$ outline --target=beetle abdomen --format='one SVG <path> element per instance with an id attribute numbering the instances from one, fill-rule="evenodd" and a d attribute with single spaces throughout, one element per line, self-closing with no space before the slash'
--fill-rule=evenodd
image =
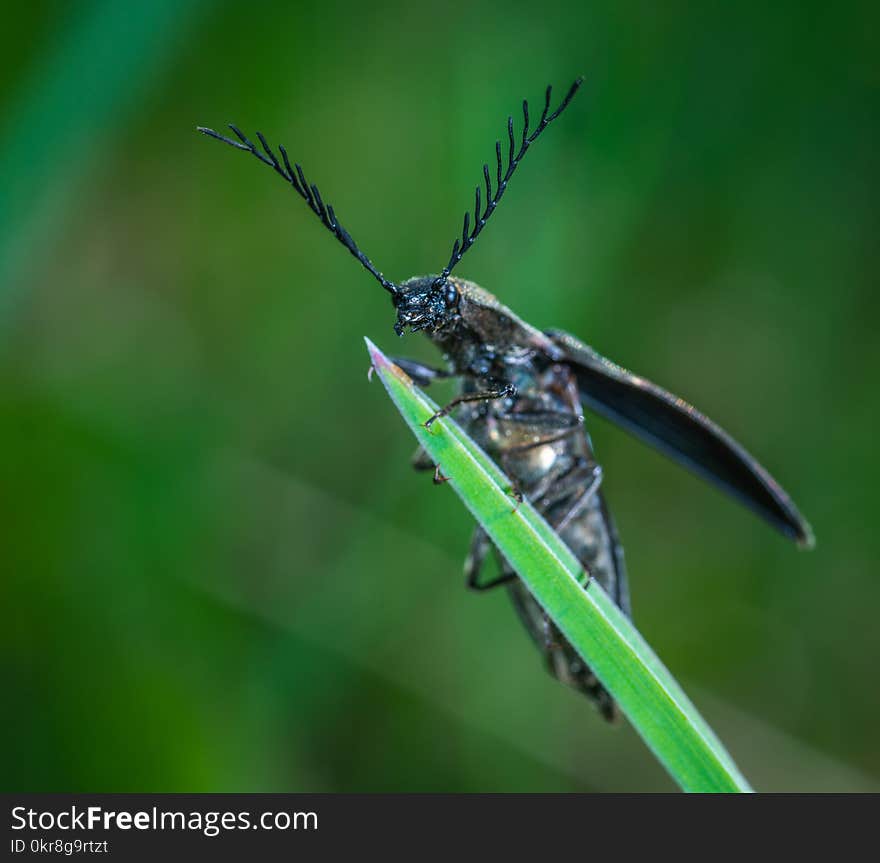
<path id="1" fill-rule="evenodd" d="M 583 428 L 580 402 L 573 375 L 567 366 L 555 364 L 527 375 L 520 367 L 516 378 L 517 396 L 506 404 L 487 402 L 468 409 L 462 416 L 464 425 L 511 480 L 514 488 L 526 496 L 560 536 L 584 567 L 583 581 L 593 577 L 629 616 L 630 610 L 622 552 L 599 486 L 601 477 L 588 436 Z M 616 718 L 616 703 L 518 578 L 510 582 L 509 592 L 520 618 L 544 657 L 549 671 L 561 681 L 587 694 L 608 720 Z M 513 572 L 504 559 L 498 554 L 500 568 L 505 575 Z"/>

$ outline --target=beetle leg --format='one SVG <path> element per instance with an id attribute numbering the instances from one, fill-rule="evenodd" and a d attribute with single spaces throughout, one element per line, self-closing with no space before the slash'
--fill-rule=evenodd
<path id="1" fill-rule="evenodd" d="M 524 495 L 515 477 L 510 476 L 511 482 L 511 488 L 508 494 L 513 497 L 516 502 L 512 511 L 512 513 L 516 513 L 524 499 Z"/>
<path id="2" fill-rule="evenodd" d="M 491 548 L 491 542 L 488 536 L 482 528 L 477 526 L 474 531 L 469 552 L 465 561 L 464 570 L 467 585 L 471 590 L 484 591 L 508 582 L 517 577 L 513 572 L 507 572 L 485 583 L 479 583 L 479 574 L 487 555 Z"/>
<path id="3" fill-rule="evenodd" d="M 435 464 L 423 447 L 419 446 L 414 453 L 410 461 L 413 469 L 420 472 L 429 471 L 434 471 L 433 480 L 434 484 L 441 484 L 446 482 L 450 479 L 443 474 L 439 464 Z"/>
<path id="4" fill-rule="evenodd" d="M 505 452 L 510 454 L 523 453 L 535 448 L 560 441 L 578 432 L 583 423 L 583 417 L 571 412 L 549 411 L 519 412 L 511 412 L 498 415 L 497 419 L 501 421 L 534 425 L 541 425 L 551 430 L 561 430 L 527 443 L 508 447 Z"/>
<path id="5" fill-rule="evenodd" d="M 579 457 L 574 464 L 561 472 L 551 472 L 541 479 L 529 493 L 534 505 L 540 512 L 545 513 L 554 506 L 565 501 L 574 492 L 578 493 L 573 507 L 569 509 L 561 519 L 552 523 L 555 532 L 560 532 L 571 520 L 582 512 L 584 506 L 589 503 L 601 484 L 603 473 L 601 466 L 592 461 Z M 585 480 L 590 484 L 584 492 L 579 491 Z"/>
<path id="6" fill-rule="evenodd" d="M 561 533 L 589 504 L 601 485 L 603 474 L 601 466 L 597 464 L 584 465 L 589 468 L 591 473 L 589 484 L 585 490 L 577 497 L 572 505 L 559 522 L 554 525 L 554 529 L 557 533 Z"/>
<path id="7" fill-rule="evenodd" d="M 542 610 L 542 624 L 544 639 L 544 650 L 548 652 L 561 649 L 561 645 L 553 639 L 552 622 L 548 614 Z M 548 661 L 552 663 L 552 659 L 548 656 Z"/>
<path id="8" fill-rule="evenodd" d="M 434 463 L 423 447 L 418 446 L 416 450 L 411 457 L 410 462 L 413 469 L 417 471 L 427 471 L 436 469 Z"/>
<path id="9" fill-rule="evenodd" d="M 410 359 L 397 357 L 390 357 L 391 361 L 399 367 L 418 385 L 424 387 L 430 385 L 434 380 L 449 378 L 457 376 L 454 372 L 429 366 L 418 361 Z"/>
<path id="10" fill-rule="evenodd" d="M 564 430 L 553 437 L 521 445 L 521 449 L 527 449 L 562 439 L 576 430 L 583 424 L 583 417 L 573 413 L 564 411 L 542 410 L 535 411 L 517 411 L 498 414 L 496 418 L 501 421 L 527 424 L 533 426 L 542 426 L 547 429 L 555 431 Z"/>
<path id="11" fill-rule="evenodd" d="M 429 428 L 439 418 L 446 416 L 460 404 L 469 402 L 480 401 L 488 401 L 496 399 L 511 397 L 516 396 L 516 390 L 513 385 L 509 384 L 498 390 L 491 390 L 461 395 L 453 399 L 446 405 L 431 416 L 424 424 L 425 428 Z"/>

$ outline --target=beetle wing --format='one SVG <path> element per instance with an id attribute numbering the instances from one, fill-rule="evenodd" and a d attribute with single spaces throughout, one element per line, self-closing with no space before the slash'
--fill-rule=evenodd
<path id="1" fill-rule="evenodd" d="M 562 331 L 548 331 L 547 335 L 565 352 L 565 360 L 575 372 L 584 404 L 663 452 L 684 466 L 712 482 L 750 508 L 802 547 L 813 547 L 813 532 L 787 494 L 766 470 L 739 444 L 722 429 L 686 402 L 651 382 L 618 366 L 572 336 Z"/>

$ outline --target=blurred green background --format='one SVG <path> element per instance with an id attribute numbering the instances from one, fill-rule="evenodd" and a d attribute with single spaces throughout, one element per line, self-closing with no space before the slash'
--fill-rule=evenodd
<path id="1" fill-rule="evenodd" d="M 393 279 L 439 270 L 508 113 L 585 73 L 584 92 L 529 156 L 491 226 L 459 268 L 539 327 L 564 326 L 609 356 L 685 396 L 736 435 L 780 479 L 815 527 L 818 550 L 804 554 L 708 486 L 600 420 L 588 418 L 627 553 L 636 622 L 760 790 L 880 790 L 878 465 L 875 422 L 880 412 L 876 222 L 879 80 L 875 4 L 578 2 L 410 3 L 102 3 L 22 3 L 6 10 L 0 44 L 0 538 L 6 790 L 379 791 L 671 790 L 672 784 L 629 727 L 608 728 L 583 698 L 550 680 L 503 594 L 471 595 L 460 576 L 471 524 L 455 495 L 408 469 L 413 440 L 380 387 L 366 382 L 365 334 L 388 351 L 431 358 L 419 336 L 396 340 L 389 300 L 267 168 L 194 132 L 231 121 L 288 146 L 377 265 Z"/>

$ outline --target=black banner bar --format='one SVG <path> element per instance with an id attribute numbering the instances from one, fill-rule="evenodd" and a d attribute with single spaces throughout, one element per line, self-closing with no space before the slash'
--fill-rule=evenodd
<path id="1" fill-rule="evenodd" d="M 696 836 L 716 822 L 727 854 L 741 841 L 745 852 L 749 851 L 747 820 L 761 813 L 772 816 L 776 835 L 804 836 L 803 810 L 814 810 L 813 802 L 798 796 L 796 806 L 757 806 L 753 795 L 703 797 L 640 795 L 527 795 L 157 794 L 6 794 L 5 859 L 176 860 L 210 853 L 212 859 L 263 859 L 268 855 L 300 856 L 307 860 L 373 857 L 392 851 L 408 853 L 414 859 L 441 853 L 465 860 L 474 859 L 476 848 L 491 849 L 491 859 L 520 859 L 527 848 L 530 856 L 557 858 L 562 849 L 578 849 L 578 857 L 602 848 L 633 849 L 648 841 L 656 846 L 695 847 Z M 830 797 L 816 797 L 827 820 Z M 793 816 L 789 832 L 785 830 L 786 812 Z"/>

